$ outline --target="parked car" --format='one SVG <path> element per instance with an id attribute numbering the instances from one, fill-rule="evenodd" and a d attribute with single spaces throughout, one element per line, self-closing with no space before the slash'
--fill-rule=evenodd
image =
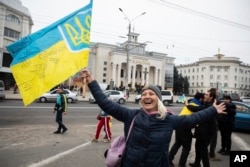
<path id="1" fill-rule="evenodd" d="M 223 100 L 223 99 L 225 95 L 229 95 L 231 97 L 232 101 L 240 101 L 240 96 L 236 93 L 230 93 L 228 94 L 224 93 L 220 93 L 218 97 L 218 100 Z"/>
<path id="2" fill-rule="evenodd" d="M 250 128 L 250 105 L 247 104 L 242 102 L 234 101 L 232 102 L 236 105 L 236 109 L 235 124 L 235 129 L 238 130 L 248 130 L 249 132 Z"/>
<path id="3" fill-rule="evenodd" d="M 55 89 L 49 92 L 45 93 L 38 98 L 38 101 L 41 102 L 55 102 L 56 100 L 58 95 L 57 90 L 59 89 Z M 66 94 L 67 101 L 68 103 L 72 103 L 78 101 L 77 94 L 72 92 L 68 89 L 63 89 L 65 96 Z"/>
<path id="4" fill-rule="evenodd" d="M 125 104 L 126 102 L 126 97 L 122 91 L 114 90 L 106 90 L 103 92 L 107 95 L 109 99 L 120 104 Z M 89 101 L 90 103 L 94 103 L 96 102 L 93 96 L 91 95 L 90 94 Z"/>
<path id="5" fill-rule="evenodd" d="M 5 99 L 5 85 L 3 81 L 1 79 L 0 81 L 0 99 Z"/>
<path id="6" fill-rule="evenodd" d="M 171 90 L 161 90 L 162 97 L 162 101 L 165 106 L 166 106 L 173 103 L 173 94 Z M 139 103 L 141 99 L 141 94 L 140 94 L 136 96 L 135 99 L 135 103 Z"/>
<path id="7" fill-rule="evenodd" d="M 240 101 L 245 103 L 250 104 L 250 96 L 242 96 L 240 99 Z"/>

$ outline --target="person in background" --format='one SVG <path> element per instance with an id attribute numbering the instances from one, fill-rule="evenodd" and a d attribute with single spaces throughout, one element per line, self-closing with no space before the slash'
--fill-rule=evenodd
<path id="1" fill-rule="evenodd" d="M 67 104 L 66 95 L 64 95 L 63 90 L 62 86 L 61 88 L 60 86 L 57 91 L 58 95 L 56 101 L 54 109 L 54 113 L 56 113 L 56 122 L 58 123 L 58 127 L 57 131 L 54 132 L 54 134 L 59 134 L 64 133 L 68 130 L 66 126 L 63 123 L 63 114 L 66 114 L 67 108 Z"/>
<path id="2" fill-rule="evenodd" d="M 181 146 L 183 147 L 179 161 L 179 166 L 177 167 L 185 167 L 186 163 L 191 147 L 193 135 L 191 130 L 193 129 L 191 128 L 183 128 L 185 129 L 180 128 L 175 130 L 175 142 L 171 148 L 169 153 L 169 157 L 170 167 L 174 167 L 175 166 L 172 161 L 174 160 L 174 157 L 178 151 L 178 150 Z M 201 106 L 203 101 L 204 95 L 203 93 L 197 92 L 194 97 L 192 101 L 186 106 L 184 107 L 183 108 L 179 115 L 189 115 L 193 113 L 188 109 L 188 105 L 197 106 Z"/>
<path id="3" fill-rule="evenodd" d="M 218 122 L 217 117 L 214 117 L 213 123 L 214 123 L 213 125 L 215 129 L 213 131 L 209 145 L 209 159 L 212 161 L 219 161 L 223 160 L 221 158 L 216 156 L 215 152 L 217 144 L 218 132 Z M 216 100 L 218 96 L 218 90 L 216 88 L 212 88 L 209 90 L 211 95 L 215 95 Z M 218 101 L 217 99 L 217 103 L 220 103 L 219 99 Z"/>
<path id="4" fill-rule="evenodd" d="M 142 89 L 141 100 L 141 107 L 137 109 L 125 107 L 108 99 L 101 89 L 98 83 L 87 69 L 82 70 L 82 78 L 85 79 L 92 94 L 100 108 L 116 119 L 124 123 L 124 133 L 126 137 L 132 120 L 136 114 L 136 117 L 128 141 L 127 141 L 124 154 L 122 158 L 121 167 L 169 167 L 169 159 L 168 155 L 169 145 L 172 135 L 174 129 L 183 128 L 190 128 L 197 124 L 199 124 L 210 119 L 219 113 L 224 114 L 225 105 L 222 103 L 217 105 L 215 101 L 212 106 L 201 111 L 187 116 L 174 115 L 169 113 L 161 101 L 162 97 L 161 92 L 157 86 L 153 85 L 147 85 Z"/>
<path id="5" fill-rule="evenodd" d="M 199 167 L 201 166 L 200 163 L 202 160 L 203 166 L 204 167 L 210 167 L 209 156 L 208 150 L 208 146 L 210 143 L 211 139 L 215 133 L 216 127 L 217 126 L 215 121 L 217 121 L 216 118 L 217 115 L 215 115 L 206 121 L 200 124 L 196 125 L 194 135 L 195 139 L 196 137 L 195 148 L 195 162 L 191 163 L 189 163 L 190 166 L 195 167 Z M 187 107 L 192 111 L 195 112 L 200 111 L 198 112 L 202 112 L 202 109 L 211 107 L 216 101 L 217 103 L 216 98 L 217 91 L 215 88 L 211 88 L 205 93 L 204 97 L 204 101 L 203 105 L 199 108 L 191 106 Z"/>
<path id="6" fill-rule="evenodd" d="M 92 138 L 92 142 L 98 142 L 99 137 L 101 129 L 102 129 L 103 126 L 104 128 L 105 133 L 104 142 L 111 142 L 111 137 L 112 133 L 111 135 L 110 124 L 110 117 L 107 113 L 102 110 L 101 110 L 97 118 L 99 121 L 97 126 L 95 136 L 93 140 Z"/>
<path id="7" fill-rule="evenodd" d="M 218 126 L 221 136 L 221 149 L 217 152 L 223 155 L 228 155 L 230 154 L 231 146 L 231 135 L 234 128 L 235 117 L 236 113 L 236 105 L 232 103 L 231 97 L 229 95 L 225 95 L 224 98 L 223 97 L 226 107 L 225 113 L 226 111 L 227 113 L 228 114 L 221 116 L 223 115 L 219 115 L 218 118 Z"/>

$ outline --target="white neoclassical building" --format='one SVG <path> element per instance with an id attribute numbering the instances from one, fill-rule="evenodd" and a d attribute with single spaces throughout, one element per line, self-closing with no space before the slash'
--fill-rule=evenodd
<path id="1" fill-rule="evenodd" d="M 31 30 L 33 23 L 31 16 L 28 9 L 22 5 L 21 1 L 19 0 L 0 0 L 0 79 L 4 81 L 6 86 L 9 87 L 9 86 L 13 86 L 15 82 L 9 67 L 12 60 L 11 56 L 6 49 L 6 46 L 23 37 L 31 33 Z"/>
<path id="2" fill-rule="evenodd" d="M 244 64 L 239 58 L 235 57 L 227 57 L 224 55 L 219 53 L 211 57 L 207 57 L 201 58 L 196 62 L 191 64 L 187 64 L 176 66 L 178 71 L 183 77 L 187 76 L 189 83 L 189 94 L 194 95 L 197 91 L 201 92 L 205 92 L 212 87 L 217 88 L 220 92 L 229 93 L 238 93 L 241 97 L 250 93 L 250 64 Z"/>
<path id="3" fill-rule="evenodd" d="M 96 80 L 100 83 L 105 83 L 113 87 L 127 87 L 134 89 L 138 86 L 142 86 L 150 84 L 158 85 L 165 89 L 173 89 L 173 78 L 174 60 L 175 58 L 167 56 L 167 54 L 155 52 L 147 52 L 145 48 L 147 44 L 138 42 L 138 38 L 139 34 L 132 32 L 128 33 L 128 40 L 122 44 L 120 46 L 102 43 L 92 43 L 90 48 L 91 48 L 89 59 L 89 67 L 94 75 Z"/>

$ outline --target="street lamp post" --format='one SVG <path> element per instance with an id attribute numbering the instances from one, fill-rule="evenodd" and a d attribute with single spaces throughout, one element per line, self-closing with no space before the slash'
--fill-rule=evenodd
<path id="1" fill-rule="evenodd" d="M 126 74 L 126 83 L 125 87 L 126 85 L 125 89 L 128 89 L 128 83 L 129 79 L 128 81 L 129 73 L 128 75 L 129 71 L 129 46 L 130 48 L 129 44 L 130 44 L 129 38 L 128 38 L 128 42 L 126 48 L 127 55 L 127 59 Z M 128 32 L 128 36 L 129 37 L 131 30 L 131 22 L 133 21 L 141 16 L 146 14 L 146 12 L 144 12 L 137 16 L 132 19 L 129 19 L 129 18 L 120 7 L 119 9 L 123 14 L 125 17 L 125 18 L 129 23 Z"/>

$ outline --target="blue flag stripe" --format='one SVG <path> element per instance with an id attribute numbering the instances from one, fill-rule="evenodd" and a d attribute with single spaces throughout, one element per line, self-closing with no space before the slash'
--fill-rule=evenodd
<path id="1" fill-rule="evenodd" d="M 19 40 L 8 46 L 7 45 L 7 50 L 9 51 L 13 58 L 11 65 L 12 66 L 35 56 L 41 52 L 42 51 L 47 49 L 55 44 L 61 40 L 62 40 L 62 37 L 58 29 L 58 26 L 62 24 L 72 17 L 78 13 L 82 11 L 87 10 L 91 11 L 93 9 L 89 7 L 93 5 L 90 2 L 90 4 L 82 8 L 63 18 L 54 23 L 47 27 L 41 30 L 23 38 Z M 15 55 L 19 54 L 18 55 L 18 56 Z M 44 38 L 42 37 L 45 36 Z"/>

